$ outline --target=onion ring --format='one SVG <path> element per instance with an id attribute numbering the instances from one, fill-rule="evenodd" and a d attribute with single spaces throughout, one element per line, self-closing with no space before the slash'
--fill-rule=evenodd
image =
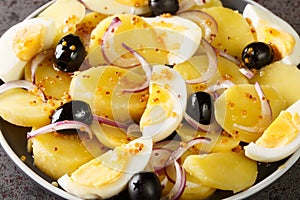
<path id="1" fill-rule="evenodd" d="M 123 123 L 114 121 L 107 118 L 96 115 L 93 115 L 94 120 L 99 121 L 97 122 L 112 126 L 117 127 L 122 129 L 126 129 L 130 126 L 127 124 Z"/>
<path id="2" fill-rule="evenodd" d="M 52 55 L 53 55 L 54 51 L 53 49 L 49 49 L 49 50 L 42 51 L 42 52 L 36 55 L 33 59 L 31 63 L 31 79 L 33 83 L 34 85 L 35 83 L 35 74 L 38 67 L 40 63 L 44 61 L 44 60 Z"/>
<path id="3" fill-rule="evenodd" d="M 45 95 L 42 90 L 39 89 L 36 85 L 31 82 L 24 80 L 13 80 L 15 81 L 10 81 L 5 83 L 0 86 L 0 94 L 11 89 L 18 88 L 23 88 L 29 91 L 31 91 L 35 92 L 40 96 L 44 103 L 45 101 L 46 103 L 47 99 Z"/>
<path id="4" fill-rule="evenodd" d="M 137 52 L 132 49 L 128 46 L 126 44 L 122 43 L 122 46 L 137 58 L 140 63 L 145 73 L 146 77 L 146 81 L 140 86 L 136 88 L 132 89 L 125 89 L 122 91 L 127 92 L 139 92 L 144 90 L 149 87 L 151 75 L 152 75 L 152 66 L 147 62 L 143 56 L 142 56 Z"/>
<path id="5" fill-rule="evenodd" d="M 257 124 L 251 127 L 239 125 L 240 124 L 234 124 L 234 128 L 235 127 L 239 129 L 253 133 L 261 133 L 271 124 L 272 120 L 272 110 L 268 101 L 263 91 L 258 82 L 255 83 L 255 88 L 260 100 L 261 104 L 261 111 L 260 115 L 261 119 L 258 119 L 258 120 Z"/>
<path id="6" fill-rule="evenodd" d="M 218 32 L 218 25 L 215 19 L 210 15 L 200 10 L 186 10 L 188 11 L 181 12 L 177 14 L 179 16 L 190 20 L 194 22 L 201 28 L 204 33 L 203 38 L 209 42 L 210 43 L 213 41 L 216 36 Z"/>
<path id="7" fill-rule="evenodd" d="M 89 126 L 87 124 L 77 121 L 72 121 L 67 120 L 63 121 L 60 121 L 55 123 L 49 124 L 33 131 L 27 133 L 27 139 L 30 139 L 36 136 L 51 132 L 60 130 L 69 129 L 76 129 L 88 133 L 90 139 L 92 139 L 93 135 L 91 130 Z"/>
<path id="8" fill-rule="evenodd" d="M 189 80 L 186 80 L 186 83 L 189 84 L 195 84 L 204 83 L 206 82 L 213 77 L 217 70 L 218 62 L 217 54 L 216 53 L 214 49 L 210 44 L 209 42 L 202 38 L 200 45 L 201 43 L 201 45 L 205 50 L 208 56 L 209 62 L 207 70 L 203 75 L 198 78 Z"/>
<path id="9" fill-rule="evenodd" d="M 186 173 L 183 167 L 175 160 L 174 163 L 176 171 L 176 178 L 175 183 L 173 187 L 167 196 L 169 200 L 175 200 L 179 199 L 183 192 L 186 185 Z"/>

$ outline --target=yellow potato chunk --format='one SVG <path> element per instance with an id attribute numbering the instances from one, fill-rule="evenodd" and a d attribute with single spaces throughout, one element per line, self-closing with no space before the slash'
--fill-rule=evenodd
<path id="1" fill-rule="evenodd" d="M 113 149 L 116 147 L 121 146 L 124 144 L 126 144 L 133 140 L 133 137 L 129 137 L 126 132 L 126 131 L 121 129 L 117 127 L 107 125 L 103 124 L 92 124 L 92 128 L 95 133 L 95 135 L 101 143 L 110 148 Z"/>
<path id="2" fill-rule="evenodd" d="M 202 91 L 208 87 L 210 85 L 212 85 L 218 82 L 228 80 L 236 84 L 243 84 L 248 83 L 248 81 L 246 77 L 239 72 L 239 67 L 233 63 L 224 58 L 218 56 L 218 69 L 217 71 L 211 80 L 206 84 L 201 83 L 199 84 L 191 84 L 189 88 L 189 93 L 193 93 L 195 92 Z M 208 62 L 208 58 L 206 55 L 196 56 L 195 56 L 190 59 L 189 60 L 179 64 L 176 64 L 173 69 L 180 73 L 182 77 L 186 80 L 190 80 L 195 79 L 199 77 L 204 74 L 207 70 Z"/>
<path id="3" fill-rule="evenodd" d="M 145 81 L 144 76 L 134 71 L 113 66 L 99 66 L 101 67 L 93 68 L 76 74 L 71 83 L 70 91 L 72 98 L 75 99 L 84 101 L 90 104 L 92 110 L 98 115 L 120 122 L 134 121 L 138 122 L 144 111 L 145 110 L 148 98 L 148 90 L 134 93 L 123 92 L 125 88 L 128 89 L 137 87 Z"/>
<path id="4" fill-rule="evenodd" d="M 241 141 L 248 142 L 252 142 L 257 140 L 261 135 L 263 131 L 257 132 L 249 132 L 243 129 L 238 128 L 235 124 L 247 127 L 254 127 L 259 124 L 260 120 L 264 120 L 261 115 L 261 102 L 255 89 L 254 85 L 248 84 L 241 84 L 239 85 L 235 85 L 228 89 L 215 101 L 214 105 L 215 117 L 217 121 L 222 127 L 226 131 L 234 137 Z M 283 98 L 272 87 L 265 85 L 261 85 L 262 89 L 265 95 L 271 106 L 273 119 L 277 117 L 281 110 L 286 109 L 286 104 Z M 260 128 L 266 128 L 265 126 Z"/>
<path id="5" fill-rule="evenodd" d="M 22 89 L 12 89 L 0 95 L 0 116 L 5 120 L 11 123 L 19 126 L 32 127 L 32 126 L 39 127 L 50 123 L 50 119 L 49 117 L 54 110 L 60 105 L 60 101 L 49 101 L 45 103 L 39 98 L 41 97 Z"/>
<path id="6" fill-rule="evenodd" d="M 203 9 L 203 11 L 209 14 L 217 21 L 218 27 L 218 32 L 216 37 L 213 41 L 213 46 L 222 50 L 237 58 L 241 58 L 242 51 L 247 44 L 254 42 L 254 38 L 250 26 L 240 13 L 231 9 L 219 6 L 218 7 L 214 7 Z"/>
<path id="7" fill-rule="evenodd" d="M 182 200 L 195 200 L 195 199 L 199 200 L 204 199 L 208 197 L 215 192 L 216 189 L 203 185 L 200 180 L 196 177 L 191 175 L 188 173 L 186 173 L 186 180 L 187 178 L 186 186 L 182 195 L 180 198 Z"/>
<path id="8" fill-rule="evenodd" d="M 182 140 L 186 142 L 198 137 L 209 137 L 211 140 L 210 144 L 199 144 L 195 145 L 193 150 L 197 153 L 202 152 L 219 152 L 230 151 L 235 148 L 239 146 L 240 141 L 237 138 L 231 137 L 220 132 L 216 133 L 209 133 L 209 135 L 207 135 L 207 133 L 199 131 L 187 124 L 184 123 L 176 129 L 177 132 Z"/>
<path id="9" fill-rule="evenodd" d="M 238 153 L 232 152 L 220 152 L 218 153 L 214 153 L 203 155 L 192 155 L 187 157 L 183 165 L 184 169 L 191 175 L 195 177 L 201 181 L 206 186 L 218 189 L 226 190 L 230 190 L 234 192 L 238 192 L 244 190 L 248 188 L 254 184 L 257 176 L 257 163 L 245 157 L 243 152 Z"/>
<path id="10" fill-rule="evenodd" d="M 106 149 L 100 144 L 96 138 L 91 140 L 88 139 L 82 140 L 76 135 L 62 135 L 55 133 L 48 133 L 41 135 L 37 136 L 31 139 L 33 151 L 34 160 L 34 164 L 44 173 L 52 178 L 57 179 L 65 174 L 71 173 L 77 169 L 80 166 L 91 160 L 95 157 L 101 155 Z"/>
<path id="11" fill-rule="evenodd" d="M 90 35 L 91 33 L 94 29 L 100 22 L 108 16 L 101 14 L 97 12 L 91 12 L 86 14 L 79 24 L 76 25 L 76 30 L 75 34 L 79 36 L 87 48 L 88 48 L 90 39 Z"/>
<path id="12" fill-rule="evenodd" d="M 53 18 L 55 21 L 56 31 L 56 35 L 54 44 L 56 44 L 63 36 L 68 34 L 69 33 L 75 33 L 76 29 L 76 25 L 82 20 L 85 15 L 85 8 L 83 4 L 78 1 L 68 0 L 60 0 L 56 1 L 50 6 L 43 11 L 37 16 L 40 17 Z"/>
<path id="13" fill-rule="evenodd" d="M 106 62 L 101 52 L 101 46 L 103 41 L 103 37 L 105 33 L 108 29 L 114 18 L 119 18 L 121 22 L 119 26 L 115 28 L 113 32 L 106 40 L 107 42 L 106 47 L 113 49 L 115 55 L 108 56 L 111 62 L 114 62 L 121 58 L 132 58 L 133 56 L 124 49 L 121 44 L 124 43 L 129 46 L 133 49 L 137 50 L 148 62 L 153 63 L 167 63 L 168 52 L 163 50 L 165 45 L 157 38 L 155 30 L 142 18 L 136 15 L 128 14 L 121 14 L 108 17 L 101 21 L 93 31 L 92 30 L 89 50 L 88 48 L 89 61 L 92 66 L 97 66 Z"/>
<path id="14" fill-rule="evenodd" d="M 299 88 L 300 82 L 300 72 L 297 68 L 296 66 L 285 64 L 279 62 L 275 62 L 263 68 L 255 75 L 253 79 L 249 81 L 253 83 L 257 82 L 263 85 L 268 85 L 272 87 L 286 100 L 287 106 L 289 106 L 296 102 L 300 97 L 300 92 Z"/>
<path id="15" fill-rule="evenodd" d="M 39 65 L 36 71 L 35 76 L 35 82 L 38 87 L 42 90 L 49 100 L 50 99 L 63 100 L 63 99 L 67 100 L 69 93 L 68 95 L 70 84 L 72 78 L 70 74 L 55 70 L 53 67 L 53 60 L 51 59 L 47 59 L 42 62 Z M 31 67 L 30 65 L 26 65 L 25 70 L 25 79 L 29 81 L 31 81 Z"/>

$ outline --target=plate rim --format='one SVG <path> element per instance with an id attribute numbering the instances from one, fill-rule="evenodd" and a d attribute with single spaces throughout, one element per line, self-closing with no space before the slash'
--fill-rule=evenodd
<path id="1" fill-rule="evenodd" d="M 3 148 L 5 152 L 10 158 L 18 167 L 21 171 L 27 175 L 27 176 L 41 187 L 55 195 L 61 198 L 67 199 L 78 200 L 82 200 L 82 199 L 71 194 L 62 189 L 55 186 L 41 177 L 26 165 L 15 152 L 12 148 L 7 142 L 0 129 L 0 143 Z M 243 191 L 223 199 L 225 200 L 237 200 L 246 198 L 251 196 L 260 192 L 268 186 L 273 183 L 278 179 L 285 173 L 299 160 L 300 156 L 300 149 L 299 149 L 289 157 L 286 162 L 282 165 L 275 171 L 264 179 L 250 187 L 249 189 Z M 24 19 L 24 20 L 36 17 L 40 13 L 56 1 L 57 0 L 51 0 L 34 11 Z M 241 0 L 247 4 L 251 4 L 273 13 L 273 12 L 256 2 L 252 0 Z"/>

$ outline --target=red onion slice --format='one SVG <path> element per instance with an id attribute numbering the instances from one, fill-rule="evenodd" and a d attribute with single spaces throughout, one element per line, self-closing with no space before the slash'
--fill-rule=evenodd
<path id="1" fill-rule="evenodd" d="M 145 58 L 128 46 L 126 44 L 122 43 L 122 46 L 132 54 L 135 56 L 135 57 L 140 63 L 145 73 L 146 77 L 146 81 L 140 86 L 136 88 L 132 89 L 125 89 L 122 91 L 127 92 L 139 92 L 144 90 L 149 87 L 151 75 L 152 75 L 152 67 L 149 62 L 146 61 Z"/>
<path id="2" fill-rule="evenodd" d="M 116 29 L 120 26 L 122 22 L 121 22 L 120 18 L 117 17 L 113 18 L 113 19 L 106 32 L 104 33 L 101 45 L 101 50 L 103 57 L 107 63 L 107 64 L 111 64 L 112 62 L 108 57 L 106 50 L 111 45 L 107 44 L 109 40 L 109 39 L 114 37 L 114 35 L 113 35 Z"/>
<path id="3" fill-rule="evenodd" d="M 41 97 L 44 102 L 47 100 L 45 95 L 42 90 L 40 90 L 37 86 L 30 82 L 25 80 L 16 80 L 14 81 L 6 82 L 0 86 L 0 94 L 11 89 L 18 88 L 23 88 L 30 91 L 37 92 L 37 94 Z"/>
<path id="4" fill-rule="evenodd" d="M 260 100 L 261 104 L 261 112 L 260 117 L 262 118 L 258 120 L 257 124 L 251 127 L 239 125 L 240 124 L 234 124 L 234 128 L 235 127 L 239 129 L 253 133 L 261 133 L 271 124 L 272 120 L 272 110 L 268 101 L 262 89 L 259 84 L 259 83 L 256 82 L 255 84 L 255 88 Z"/>
<path id="5" fill-rule="evenodd" d="M 251 70 L 245 67 L 243 67 L 239 69 L 240 73 L 242 73 L 245 77 L 249 79 L 253 78 L 254 74 Z"/>
<path id="6" fill-rule="evenodd" d="M 210 125 L 204 125 L 200 123 L 195 120 L 190 116 L 186 113 L 184 113 L 184 119 L 194 128 L 199 131 L 208 132 Z"/>
<path id="7" fill-rule="evenodd" d="M 213 77 L 217 70 L 218 64 L 217 56 L 215 51 L 214 50 L 214 49 L 206 40 L 202 38 L 201 42 L 201 46 L 203 47 L 206 52 L 207 53 L 209 62 L 207 70 L 203 75 L 198 78 L 189 80 L 186 80 L 186 83 L 189 84 L 195 84 L 204 83 L 206 82 Z"/>
<path id="8" fill-rule="evenodd" d="M 119 122 L 103 117 L 96 115 L 92 116 L 94 117 L 94 120 L 99 121 L 97 122 L 112 126 L 117 127 L 122 129 L 126 129 L 130 126 L 127 124 Z"/>
<path id="9" fill-rule="evenodd" d="M 182 143 L 176 150 L 172 152 L 169 158 L 165 164 L 165 166 L 166 166 L 170 165 L 173 161 L 178 159 L 190 148 L 197 144 L 204 143 L 209 144 L 211 141 L 211 139 L 206 137 L 198 137 L 186 142 L 182 142 Z"/>
<path id="10" fill-rule="evenodd" d="M 186 185 L 186 173 L 182 166 L 176 161 L 174 161 L 174 163 L 176 171 L 176 178 L 175 183 L 173 187 L 169 193 L 167 194 L 167 198 L 170 200 L 175 200 L 179 199 L 183 192 Z"/>
<path id="11" fill-rule="evenodd" d="M 87 124 L 77 121 L 69 121 L 65 120 L 67 121 L 61 121 L 47 125 L 33 131 L 27 133 L 27 139 L 29 139 L 39 135 L 55 131 L 67 129 L 76 129 L 88 133 L 90 139 L 92 139 L 93 135 L 91 130 L 89 126 Z"/>
<path id="12" fill-rule="evenodd" d="M 216 90 L 227 89 L 233 86 L 235 84 L 231 81 L 229 80 L 225 80 L 223 81 L 210 86 L 206 89 L 205 90 L 206 92 L 211 93 L 218 91 Z"/>
<path id="13" fill-rule="evenodd" d="M 33 59 L 31 63 L 31 79 L 34 84 L 35 84 L 35 74 L 38 67 L 40 63 L 41 63 L 47 58 L 53 55 L 54 51 L 53 49 L 49 49 L 49 50 L 42 51 L 42 52 L 36 55 Z"/>
<path id="14" fill-rule="evenodd" d="M 178 13 L 178 16 L 188 19 L 194 22 L 201 28 L 202 28 L 204 35 L 203 33 L 203 38 L 209 42 L 210 43 L 213 41 L 216 36 L 218 32 L 218 25 L 215 19 L 210 15 L 200 10 L 190 10 L 186 11 Z"/>
<path id="15" fill-rule="evenodd" d="M 224 51 L 217 48 L 214 48 L 217 54 L 218 55 L 234 63 L 239 66 L 240 66 L 241 62 L 237 59 Z"/>
<path id="16" fill-rule="evenodd" d="M 239 60 L 232 56 L 222 50 L 215 48 L 214 48 L 217 54 L 218 55 L 236 64 L 240 69 L 239 68 L 240 73 L 242 73 L 245 77 L 249 79 L 253 78 L 254 74 L 252 71 L 245 66 L 242 65 L 242 61 L 241 63 Z"/>
<path id="17" fill-rule="evenodd" d="M 122 58 L 118 53 L 113 50 L 113 42 L 109 40 L 111 40 L 115 37 L 114 33 L 118 27 L 122 24 L 122 22 L 119 17 L 115 17 L 112 21 L 107 30 L 104 34 L 101 45 L 101 50 L 103 57 L 107 64 L 110 64 L 124 68 L 130 68 L 138 66 L 136 58 Z"/>
<path id="18" fill-rule="evenodd" d="M 156 172 L 160 172 L 161 170 L 165 168 L 165 164 L 168 159 L 170 156 L 172 152 L 171 150 L 164 148 L 153 148 L 152 153 L 150 160 L 150 162 L 153 168 Z"/>
<path id="19" fill-rule="evenodd" d="M 166 187 L 168 182 L 168 178 L 166 177 L 161 181 L 161 186 L 163 191 Z"/>

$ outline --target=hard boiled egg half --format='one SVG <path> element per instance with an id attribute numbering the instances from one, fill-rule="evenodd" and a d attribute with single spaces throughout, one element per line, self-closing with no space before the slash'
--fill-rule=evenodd
<path id="1" fill-rule="evenodd" d="M 96 11 L 103 14 L 111 15 L 121 13 L 127 13 L 136 14 L 138 15 L 150 13 L 150 9 L 148 5 L 148 0 L 97 0 L 83 0 L 83 1 L 87 8 L 91 10 Z"/>
<path id="2" fill-rule="evenodd" d="M 152 138 L 154 142 L 156 142 L 164 139 L 173 133 L 173 132 L 179 125 L 183 118 L 183 114 L 186 110 L 187 98 L 187 94 L 186 85 L 184 79 L 180 76 L 178 72 L 164 65 L 153 65 L 153 70 L 150 82 L 149 91 L 149 97 L 146 108 L 141 118 L 140 122 L 140 126 L 143 137 L 148 137 Z"/>
<path id="3" fill-rule="evenodd" d="M 250 19 L 252 25 L 256 30 L 257 40 L 273 44 L 282 56 L 282 62 L 286 64 L 298 65 L 300 61 L 300 40 L 299 36 L 295 30 L 286 22 L 274 14 L 270 11 L 264 8 L 249 4 L 248 3 L 244 10 L 243 15 L 246 18 Z"/>
<path id="4" fill-rule="evenodd" d="M 83 165 L 70 175 L 67 174 L 58 179 L 59 185 L 68 192 L 81 198 L 86 199 L 106 199 L 118 194 L 125 189 L 129 180 L 134 174 L 144 170 L 149 161 L 152 150 L 152 142 L 151 138 L 141 138 L 134 140 L 129 143 L 109 151 Z"/>
<path id="5" fill-rule="evenodd" d="M 0 55 L 2 55 L 1 59 L 0 68 L 0 77 L 4 82 L 15 80 L 22 78 L 24 68 L 27 63 L 36 55 L 44 50 L 49 49 L 52 45 L 54 40 L 55 32 L 55 24 L 53 19 L 47 18 L 34 18 L 32 19 L 25 20 L 15 25 L 9 29 L 4 33 L 0 39 Z"/>
<path id="6" fill-rule="evenodd" d="M 300 100 L 292 105 L 286 110 L 282 111 L 279 115 L 265 131 L 262 135 L 255 143 L 251 142 L 249 145 L 245 146 L 245 155 L 250 158 L 257 161 L 264 162 L 273 162 L 281 160 L 291 155 L 300 148 Z"/>

